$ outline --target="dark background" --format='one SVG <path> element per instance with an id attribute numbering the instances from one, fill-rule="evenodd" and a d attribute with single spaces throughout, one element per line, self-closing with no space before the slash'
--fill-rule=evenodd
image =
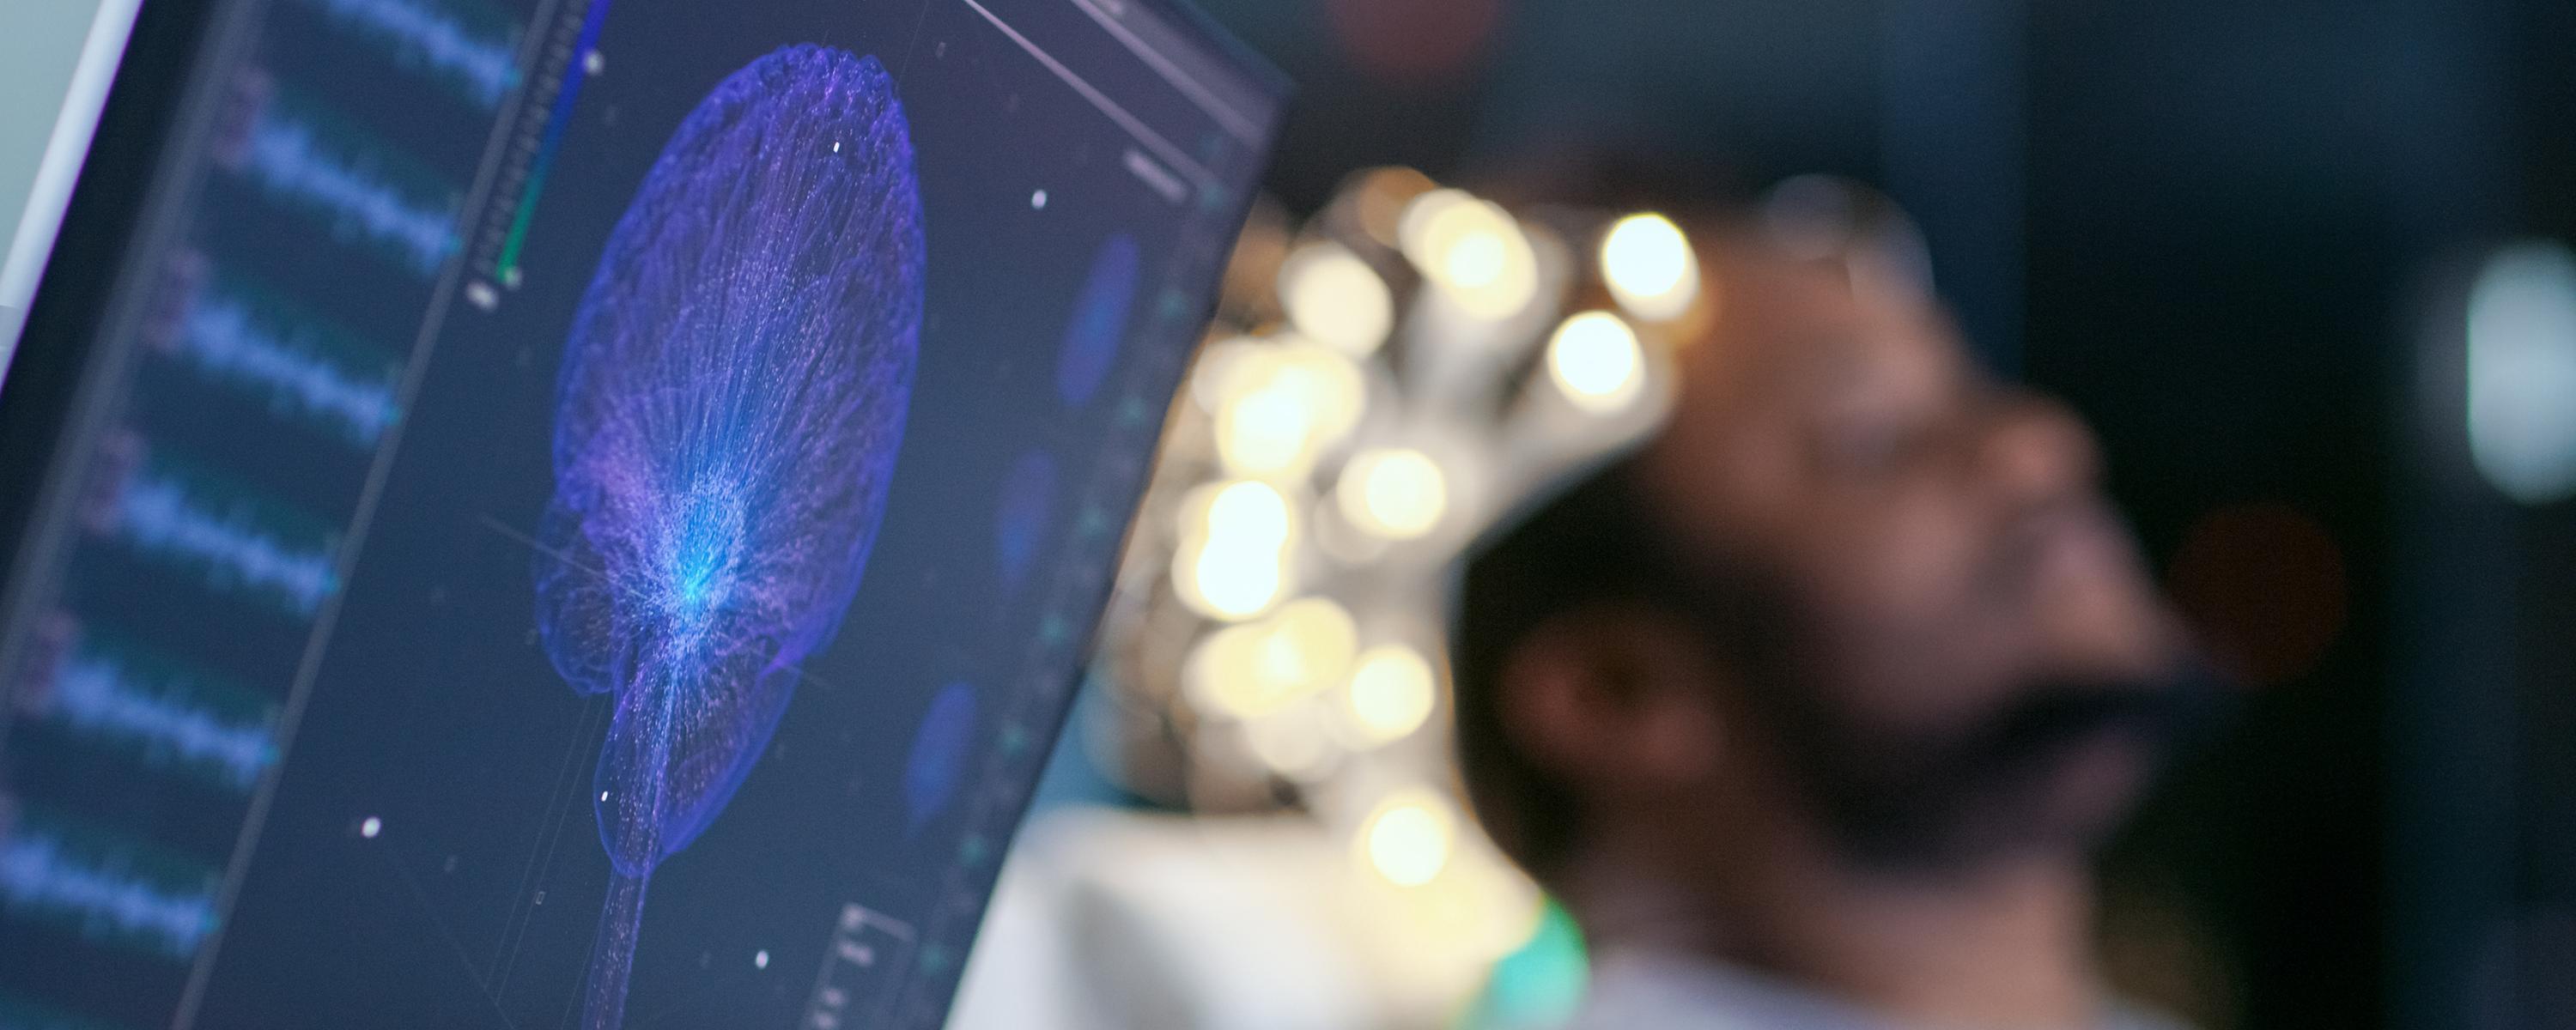
<path id="1" fill-rule="evenodd" d="M 1939 286 L 1992 362 L 2068 397 L 2103 433 L 2116 489 L 2174 590 L 2256 675 L 2233 731 L 2185 768 L 2108 861 L 2107 948 L 2122 984 L 2216 1027 L 2576 1027 L 2576 718 L 2569 652 L 2576 606 L 2576 520 L 2568 505 L 2517 509 L 2468 472 L 2456 390 L 2461 294 L 2486 249 L 2513 238 L 2576 233 L 2576 7 L 2561 0 L 2428 0 L 2127 3 L 2101 0 L 1203 0 L 1209 10 L 1299 80 L 1300 94 L 1268 183 L 1292 211 L 1312 211 L 1350 169 L 1397 162 L 1470 183 L 1566 148 L 1632 148 L 1714 162 L 1751 187 L 1810 170 L 1849 174 L 1889 189 L 1926 228 Z"/>

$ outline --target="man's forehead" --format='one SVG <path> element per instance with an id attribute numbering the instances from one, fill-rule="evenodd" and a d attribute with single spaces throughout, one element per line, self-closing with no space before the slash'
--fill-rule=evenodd
<path id="1" fill-rule="evenodd" d="M 1934 371 L 1956 357 L 1956 345 L 1927 304 L 1893 290 L 1857 286 L 1838 263 L 1798 260 L 1759 243 L 1720 246 L 1706 259 L 1717 300 L 1715 316 L 1686 350 L 1683 365 L 1687 405 L 1720 405 L 1739 412 L 1768 407 L 1869 376 Z"/>
<path id="2" fill-rule="evenodd" d="M 1669 493 L 1676 510 L 1704 517 L 1748 503 L 1785 503 L 1802 471 L 1802 441 L 1836 411 L 1899 399 L 1908 405 L 1945 394 L 1964 373 L 1965 351 L 1937 309 L 1918 295 L 1852 277 L 1839 263 L 1797 259 L 1760 243 L 1710 246 L 1702 262 L 1713 286 L 1715 316 L 1680 353 L 1681 403 L 1644 462 L 1649 491 Z"/>

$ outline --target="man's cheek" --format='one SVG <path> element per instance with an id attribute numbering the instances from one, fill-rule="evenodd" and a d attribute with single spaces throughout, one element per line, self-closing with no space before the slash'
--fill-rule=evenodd
<path id="1" fill-rule="evenodd" d="M 1897 622 L 1934 621 L 1956 616 L 1969 600 L 1977 570 L 1976 551 L 1962 534 L 1937 524 L 1880 521 L 1859 532 L 1844 534 L 1821 556 L 1831 570 L 1830 577 L 1844 605 L 1879 613 L 1880 619 Z"/>
<path id="2" fill-rule="evenodd" d="M 2020 681 L 2028 653 L 2027 624 L 1963 617 L 1957 605 L 1865 611 L 1852 610 L 1819 640 L 1819 653 L 1856 717 L 1917 733 L 1937 732 L 1958 722 L 1963 714 L 2000 703 L 2010 685 Z"/>

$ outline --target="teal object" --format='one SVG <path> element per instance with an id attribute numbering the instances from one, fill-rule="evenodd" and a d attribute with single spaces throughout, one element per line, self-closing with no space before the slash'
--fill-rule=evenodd
<path id="1" fill-rule="evenodd" d="M 1581 933 L 1568 912 L 1553 900 L 1547 900 L 1537 932 L 1517 950 L 1494 963 L 1484 988 L 1457 1023 L 1458 1030 L 1534 1030 L 1556 1026 L 1570 1019 L 1583 998 L 1588 978 L 1588 954 Z"/>

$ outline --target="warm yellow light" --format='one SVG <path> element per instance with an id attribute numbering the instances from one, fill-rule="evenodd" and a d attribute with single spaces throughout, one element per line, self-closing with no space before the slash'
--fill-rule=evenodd
<path id="1" fill-rule="evenodd" d="M 1620 304 L 1641 318 L 1659 321 L 1678 317 L 1687 312 L 1700 287 L 1696 257 L 1680 228 L 1662 214 L 1642 213 L 1619 219 L 1604 238 L 1599 255 L 1604 278 Z"/>
<path id="2" fill-rule="evenodd" d="M 1317 446 L 1328 446 L 1342 439 L 1356 426 L 1365 406 L 1368 380 L 1353 359 L 1324 347 L 1304 345 L 1285 346 L 1278 352 L 1273 388 L 1295 394 L 1312 410 L 1311 421 Z"/>
<path id="3" fill-rule="evenodd" d="M 1512 215 L 1501 207 L 1456 190 L 1432 190 L 1409 204 L 1398 229 L 1402 251 L 1427 277 L 1471 316 L 1489 320 L 1504 319 L 1524 309 L 1537 294 L 1536 260 L 1531 244 Z"/>
<path id="4" fill-rule="evenodd" d="M 1185 603 L 1214 619 L 1239 620 L 1256 616 L 1269 608 L 1284 588 L 1285 571 L 1278 550 L 1222 546 L 1218 541 L 1201 541 L 1183 548 L 1176 557 L 1174 579 L 1188 588 L 1177 592 Z"/>
<path id="5" fill-rule="evenodd" d="M 1292 325 L 1305 336 L 1354 356 L 1364 356 L 1381 347 L 1393 325 L 1393 300 L 1386 284 L 1366 262 L 1341 244 L 1327 242 L 1308 245 L 1290 254 L 1282 265 L 1277 280 L 1282 304 Z"/>
<path id="6" fill-rule="evenodd" d="M 1428 789 L 1416 788 L 1396 793 L 1378 807 L 1362 825 L 1361 845 L 1370 867 L 1390 882 L 1402 887 L 1417 887 L 1431 882 L 1449 862 L 1455 841 L 1455 819 L 1444 800 Z"/>
<path id="7" fill-rule="evenodd" d="M 1588 311 L 1569 317 L 1552 335 L 1545 355 L 1549 374 L 1562 393 L 1583 410 L 1603 415 L 1623 408 L 1637 398 L 1643 383 L 1643 353 L 1636 333 L 1618 316 L 1602 311 Z"/>
<path id="8" fill-rule="evenodd" d="M 1210 340 L 1202 349 L 1191 370 L 1188 388 L 1193 400 L 1201 410 L 1213 415 L 1230 399 L 1243 392 L 1245 383 L 1251 380 L 1250 365 L 1266 357 L 1271 348 L 1259 340 L 1244 335 Z"/>
<path id="9" fill-rule="evenodd" d="M 1231 621 L 1251 618 L 1269 609 L 1286 587 L 1286 554 L 1294 527 L 1286 498 L 1273 486 L 1248 479 L 1192 492 L 1182 505 L 1181 543 L 1174 556 L 1173 579 L 1180 600 L 1205 616 Z"/>
<path id="10" fill-rule="evenodd" d="M 1370 744 L 1380 744 L 1405 737 L 1424 725 L 1436 704 L 1436 676 L 1429 662 L 1416 650 L 1402 645 L 1380 645 L 1359 653 L 1349 682 L 1346 703 L 1351 720 Z"/>
<path id="11" fill-rule="evenodd" d="M 1285 699 L 1262 675 L 1260 650 L 1266 632 L 1260 624 L 1241 624 L 1221 628 L 1199 639 L 1185 659 L 1183 669 L 1184 686 L 1194 704 L 1203 711 L 1233 719 L 1250 719 L 1277 710 Z"/>
<path id="12" fill-rule="evenodd" d="M 1248 476 L 1278 476 L 1289 472 L 1309 461 L 1310 444 L 1314 437 L 1313 412 L 1294 391 L 1276 388 L 1275 380 L 1220 405 L 1214 420 L 1215 441 L 1219 459 L 1229 473 Z"/>
<path id="13" fill-rule="evenodd" d="M 1312 697 L 1344 677 L 1352 665 L 1357 629 L 1347 610 L 1326 598 L 1308 597 L 1286 603 L 1267 619 L 1226 627 L 1204 637 L 1185 661 L 1185 676 L 1195 699 L 1203 706 L 1233 718 L 1250 719 L 1271 716 Z"/>
<path id="14" fill-rule="evenodd" d="M 1509 258 L 1508 249 L 1500 232 L 1484 226 L 1460 231 L 1437 258 L 1439 279 L 1464 291 L 1489 286 L 1505 273 Z M 1478 209 L 1462 208 L 1457 210 L 1461 216 Z M 1464 221 L 1463 217 L 1452 217 L 1454 221 Z"/>
<path id="15" fill-rule="evenodd" d="M 1341 679 L 1350 667 L 1356 646 L 1356 625 L 1348 611 L 1329 599 L 1310 596 L 1284 605 L 1265 625 L 1258 658 L 1261 676 L 1283 693 L 1298 696 L 1310 695 Z"/>
<path id="16" fill-rule="evenodd" d="M 1336 499 L 1344 515 L 1355 526 L 1374 535 L 1399 540 L 1419 539 L 1437 526 L 1447 510 L 1447 484 L 1440 466 L 1421 451 L 1402 448 L 1368 450 L 1354 457 L 1343 470 L 1336 488 Z"/>
<path id="17" fill-rule="evenodd" d="M 1237 481 L 1218 488 L 1208 502 L 1205 533 L 1210 539 L 1248 546 L 1276 549 L 1284 545 L 1291 530 L 1291 512 L 1284 495 L 1275 487 L 1256 481 Z"/>
<path id="18" fill-rule="evenodd" d="M 1430 265 L 1431 244 L 1430 231 L 1432 224 L 1452 207 L 1475 202 L 1475 198 L 1464 191 L 1452 188 L 1439 188 L 1420 193 L 1404 205 L 1397 227 L 1398 248 L 1417 266 L 1427 269 Z"/>
<path id="19" fill-rule="evenodd" d="M 1228 355 L 1221 382 L 1210 387 L 1217 396 L 1213 426 L 1218 457 L 1229 473 L 1241 476 L 1287 479 L 1304 475 L 1320 452 L 1342 438 L 1357 422 L 1365 402 L 1366 378 L 1349 358 L 1321 346 L 1294 344 L 1258 345 L 1250 352 Z"/>

